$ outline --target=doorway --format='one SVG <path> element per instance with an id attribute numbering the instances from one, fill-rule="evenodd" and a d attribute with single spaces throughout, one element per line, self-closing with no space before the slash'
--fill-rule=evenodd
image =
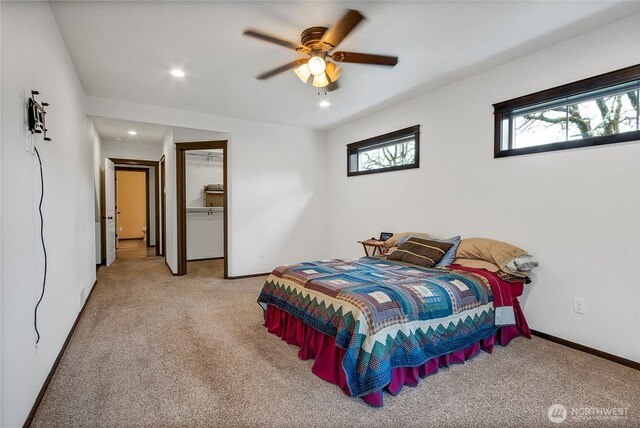
<path id="1" fill-rule="evenodd" d="M 142 258 L 155 255 L 155 249 L 151 247 L 151 240 L 147 235 L 151 225 L 149 219 L 149 168 L 115 166 L 115 170 L 116 230 L 116 258 Z"/>
<path id="2" fill-rule="evenodd" d="M 112 158 L 105 158 L 105 168 L 103 194 L 103 229 L 104 233 L 103 246 L 103 258 L 108 266 L 117 258 L 141 258 L 160 255 L 160 208 L 159 185 L 161 177 L 159 175 L 159 162 L 155 161 Z M 127 183 L 118 183 L 122 179 Z M 122 211 L 124 202 L 126 211 Z M 124 191 L 125 195 L 117 195 Z"/>
<path id="3" fill-rule="evenodd" d="M 189 268 L 206 271 L 214 275 L 221 269 L 222 278 L 228 278 L 228 202 L 227 193 L 228 189 L 227 166 L 227 141 L 205 141 L 195 142 L 176 143 L 177 211 L 177 275 L 186 275 Z M 188 173 L 188 155 L 191 160 L 189 164 L 203 164 L 211 169 L 207 179 L 199 178 L 193 184 L 193 171 Z M 204 240 L 199 239 L 197 228 L 206 225 Z M 208 253 L 211 257 L 203 257 L 203 244 L 209 244 Z M 220 239 L 220 248 L 215 248 L 215 242 Z M 222 259 L 218 256 L 221 249 Z M 189 259 L 193 260 L 188 265 Z M 208 259 L 206 264 L 203 259 Z"/>

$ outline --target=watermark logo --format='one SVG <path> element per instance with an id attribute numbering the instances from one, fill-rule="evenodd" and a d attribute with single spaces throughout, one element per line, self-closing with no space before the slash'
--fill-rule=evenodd
<path id="1" fill-rule="evenodd" d="M 568 412 L 566 408 L 561 404 L 553 404 L 548 410 L 547 415 L 550 421 L 557 424 L 564 422 L 568 416 Z"/>
<path id="2" fill-rule="evenodd" d="M 578 407 L 574 407 L 569 410 L 561 404 L 552 404 L 548 410 L 547 415 L 550 421 L 554 423 L 559 424 L 568 419 L 579 421 L 598 420 L 624 420 L 628 418 L 628 408 L 620 407 L 594 407 L 590 406 Z"/>

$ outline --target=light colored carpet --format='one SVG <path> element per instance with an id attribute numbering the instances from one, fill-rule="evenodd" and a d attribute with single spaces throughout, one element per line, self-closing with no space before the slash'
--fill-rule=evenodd
<path id="1" fill-rule="evenodd" d="M 421 381 L 417 388 L 405 387 L 397 397 L 386 395 L 384 408 L 370 408 L 361 401 L 344 395 L 338 387 L 323 381 L 311 373 L 312 362 L 297 359 L 297 348 L 266 332 L 262 325 L 262 310 L 255 301 L 265 277 L 230 281 L 210 278 L 211 262 L 190 263 L 190 273 L 184 277 L 173 277 L 159 257 L 137 260 L 117 260 L 111 267 L 98 270 L 98 283 L 33 421 L 33 427 L 68 427 L 210 426 L 223 427 L 250 426 L 414 426 L 459 427 L 511 426 L 516 427 L 558 426 L 549 421 L 546 413 L 552 404 L 559 403 L 568 408 L 593 407 L 601 408 L 618 407 L 628 408 L 627 419 L 581 420 L 570 417 L 563 425 L 618 426 L 640 426 L 640 372 L 537 338 L 530 340 L 519 338 L 506 347 L 497 347 L 492 355 L 484 353 L 463 365 L 453 366 Z"/>
<path id="2" fill-rule="evenodd" d="M 213 259 L 215 260 L 187 261 L 187 273 L 190 277 L 194 276 L 207 279 L 208 280 L 224 278 L 224 259 Z"/>

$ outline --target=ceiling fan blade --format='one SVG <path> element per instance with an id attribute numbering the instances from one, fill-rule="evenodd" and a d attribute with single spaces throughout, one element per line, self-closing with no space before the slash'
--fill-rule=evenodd
<path id="1" fill-rule="evenodd" d="M 337 24 L 327 30 L 322 37 L 321 42 L 331 45 L 335 49 L 341 42 L 364 18 L 364 17 L 358 10 L 348 9 L 344 16 L 339 20 Z"/>
<path id="2" fill-rule="evenodd" d="M 306 60 L 302 58 L 284 65 L 274 69 L 261 74 L 256 77 L 259 80 L 264 80 L 286 71 L 292 69 L 301 64 L 306 62 Z"/>
<path id="3" fill-rule="evenodd" d="M 336 52 L 331 55 L 332 59 L 338 62 L 358 63 L 367 64 L 391 66 L 395 66 L 398 62 L 398 57 L 392 56 L 388 56 L 367 54 L 350 52 L 344 52 Z"/>
<path id="4" fill-rule="evenodd" d="M 297 50 L 303 46 L 294 43 L 261 33 L 253 30 L 245 30 L 243 33 L 244 35 L 256 38 L 265 41 L 296 50 Z"/>
<path id="5" fill-rule="evenodd" d="M 340 83 L 339 85 L 338 81 L 331 81 L 327 87 L 327 91 L 330 92 L 334 91 L 340 88 Z"/>

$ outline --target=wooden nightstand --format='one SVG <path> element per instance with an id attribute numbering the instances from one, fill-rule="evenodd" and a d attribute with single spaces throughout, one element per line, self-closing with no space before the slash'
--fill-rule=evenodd
<path id="1" fill-rule="evenodd" d="M 367 257 L 371 257 L 376 255 L 376 251 L 379 256 L 383 254 L 384 245 L 384 241 L 373 239 L 367 239 L 369 240 L 357 241 L 357 242 L 363 245 L 364 250 Z M 371 247 L 371 254 L 369 254 L 369 250 Z"/>

